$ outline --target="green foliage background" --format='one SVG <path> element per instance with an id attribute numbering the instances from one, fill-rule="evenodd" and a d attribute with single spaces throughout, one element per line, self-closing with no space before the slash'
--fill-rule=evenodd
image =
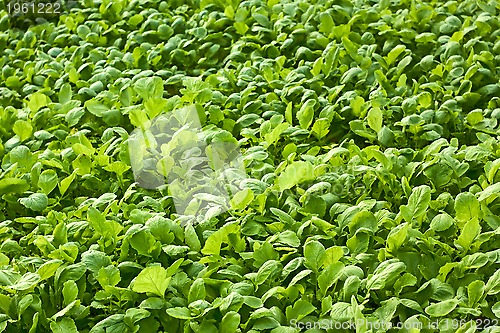
<path id="1" fill-rule="evenodd" d="M 373 322 L 422 324 L 423 330 L 402 329 L 397 332 L 500 332 L 500 256 L 499 147 L 500 89 L 500 2 L 464 1 L 253 0 L 83 1 L 60 17 L 38 25 L 13 21 L 5 10 L 0 11 L 0 317 L 0 332 L 258 332 L 287 333 L 300 331 L 295 323 L 360 321 L 365 324 L 343 332 L 396 332 L 392 329 L 369 327 Z M 166 188 L 147 190 L 135 186 L 126 141 L 132 130 L 162 113 L 195 104 L 204 127 L 215 141 L 239 141 L 249 176 L 247 187 L 232 200 L 232 210 L 198 224 L 182 224 Z M 314 328 L 306 332 L 339 332 L 343 330 Z"/>

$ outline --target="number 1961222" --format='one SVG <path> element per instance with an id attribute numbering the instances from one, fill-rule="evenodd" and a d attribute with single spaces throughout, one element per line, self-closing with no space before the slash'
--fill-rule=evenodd
<path id="1" fill-rule="evenodd" d="M 49 22 L 56 22 L 62 14 L 67 13 L 72 7 L 67 6 L 70 3 L 77 3 L 74 1 L 50 0 L 29 0 L 25 1 L 21 0 L 4 0 L 4 7 L 10 18 L 10 23 L 11 27 L 16 27 L 24 30 L 32 26 Z"/>
<path id="2" fill-rule="evenodd" d="M 26 2 L 12 1 L 6 4 L 6 8 L 9 15 L 13 16 L 36 15 L 41 15 L 39 16 L 48 15 L 61 14 L 62 8 L 61 3 L 56 1 L 52 2 Z"/>

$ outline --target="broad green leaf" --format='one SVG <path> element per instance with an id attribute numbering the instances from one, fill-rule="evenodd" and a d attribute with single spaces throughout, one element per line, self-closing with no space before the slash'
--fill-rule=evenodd
<path id="1" fill-rule="evenodd" d="M 479 217 L 480 215 L 480 206 L 478 201 L 475 196 L 471 193 L 467 192 L 462 192 L 456 197 L 455 202 L 456 219 L 461 222 L 466 222 Z"/>
<path id="2" fill-rule="evenodd" d="M 188 308 L 182 307 L 174 307 L 172 308 L 168 308 L 166 311 L 168 315 L 174 318 L 185 320 L 193 318 L 192 317 L 191 312 Z"/>
<path id="3" fill-rule="evenodd" d="M 148 117 L 146 111 L 141 108 L 133 108 L 129 113 L 130 123 L 136 127 L 144 129 L 149 127 L 150 122 Z"/>
<path id="4" fill-rule="evenodd" d="M 489 260 L 487 255 L 483 253 L 476 253 L 466 256 L 462 259 L 462 263 L 463 263 L 466 269 L 470 269 L 479 268 L 487 264 Z"/>
<path id="5" fill-rule="evenodd" d="M 135 82 L 133 86 L 134 90 L 138 93 L 140 97 L 146 100 L 149 98 L 161 98 L 163 91 L 163 80 L 157 76 L 152 77 L 141 78 Z"/>
<path id="6" fill-rule="evenodd" d="M 78 295 L 78 288 L 77 284 L 73 281 L 69 280 L 71 281 L 67 281 L 63 284 L 62 295 L 63 293 L 64 305 L 68 305 L 76 300 Z"/>
<path id="7" fill-rule="evenodd" d="M 316 104 L 316 101 L 312 99 L 309 99 L 302 105 L 300 109 L 297 113 L 297 118 L 299 122 L 300 127 L 303 129 L 308 129 L 309 127 L 312 123 L 314 115 L 314 108 Z"/>
<path id="8" fill-rule="evenodd" d="M 289 321 L 294 320 L 299 321 L 317 309 L 309 302 L 304 300 L 299 300 L 292 305 L 294 306 L 291 305 L 286 308 L 286 316 Z"/>
<path id="9" fill-rule="evenodd" d="M 409 228 L 410 230 L 410 226 L 408 223 L 404 223 L 400 225 L 399 225 L 390 231 L 386 242 L 388 251 L 393 252 L 393 253 L 399 249 L 405 242 L 407 238 L 408 232 Z"/>
<path id="10" fill-rule="evenodd" d="M 241 318 L 240 314 L 237 313 L 233 311 L 229 311 L 231 312 L 226 313 L 222 319 L 219 328 L 219 332 L 224 333 L 230 333 L 235 332 L 238 328 L 240 324 L 240 320 Z"/>
<path id="11" fill-rule="evenodd" d="M 188 302 L 191 303 L 197 300 L 204 300 L 206 296 L 206 291 L 204 282 L 202 278 L 199 278 L 194 281 L 189 290 L 188 298 Z"/>
<path id="12" fill-rule="evenodd" d="M 290 125 L 287 123 L 282 123 L 277 126 L 269 133 L 264 135 L 265 142 L 268 144 L 264 146 L 267 147 L 275 143 L 286 129 L 288 129 Z"/>
<path id="13" fill-rule="evenodd" d="M 378 265 L 373 274 L 367 278 L 366 286 L 368 290 L 375 290 L 384 289 L 392 284 L 399 277 L 401 273 L 405 271 L 406 267 L 404 263 L 393 260 L 387 260 Z"/>
<path id="14" fill-rule="evenodd" d="M 494 313 L 497 318 L 499 318 L 500 316 L 500 301 L 496 303 L 495 303 L 492 308 L 492 312 Z"/>
<path id="15" fill-rule="evenodd" d="M 482 191 L 478 193 L 479 196 L 477 200 L 479 201 L 483 201 L 489 198 L 495 194 L 500 193 L 500 183 L 496 183 L 496 184 L 491 185 Z"/>
<path id="16" fill-rule="evenodd" d="M 326 118 L 320 118 L 315 121 L 313 127 L 312 126 L 312 131 L 316 138 L 319 140 L 326 136 L 329 132 L 330 128 L 330 122 L 331 121 Z"/>
<path id="17" fill-rule="evenodd" d="M 69 126 L 72 127 L 77 125 L 81 118 L 85 115 L 85 111 L 83 107 L 75 107 L 67 112 L 65 116 L 65 119 Z"/>
<path id="18" fill-rule="evenodd" d="M 318 277 L 318 285 L 320 289 L 322 295 L 326 295 L 327 292 L 330 287 L 337 282 L 341 275 L 340 274 L 345 265 L 339 262 L 328 265 L 323 271 L 322 271 Z"/>
<path id="19" fill-rule="evenodd" d="M 171 277 L 172 276 L 177 272 L 184 261 L 184 260 L 185 259 L 182 258 L 178 259 L 168 267 L 166 271 L 167 271 L 167 276 Z"/>
<path id="20" fill-rule="evenodd" d="M 401 206 L 401 211 L 402 215 L 406 222 L 411 223 L 414 219 L 418 221 L 425 215 L 428 207 L 430 203 L 431 199 L 430 186 L 423 185 L 413 189 L 408 201 L 408 204 Z"/>
<path id="21" fill-rule="evenodd" d="M 85 102 L 85 106 L 89 112 L 98 117 L 102 117 L 104 113 L 105 112 L 109 110 L 109 107 L 98 101 L 94 100 L 89 100 Z"/>
<path id="22" fill-rule="evenodd" d="M 293 125 L 293 117 L 292 108 L 292 104 L 290 101 L 287 105 L 285 112 L 285 118 L 287 122 L 291 125 Z"/>
<path id="23" fill-rule="evenodd" d="M 38 181 L 38 186 L 43 192 L 44 193 L 48 195 L 49 194 L 54 190 L 58 183 L 58 178 L 57 173 L 53 170 L 44 170 L 40 175 Z"/>
<path id="24" fill-rule="evenodd" d="M 279 221 L 283 222 L 283 223 L 291 225 L 294 224 L 295 221 L 290 215 L 283 211 L 277 208 L 273 207 L 270 208 L 271 213 L 277 217 L 278 217 Z"/>
<path id="25" fill-rule="evenodd" d="M 256 274 L 255 283 L 258 286 L 262 284 L 272 277 L 273 276 L 279 275 L 281 272 L 281 264 L 277 261 L 273 260 L 269 260 L 264 263 L 259 269 Z"/>
<path id="26" fill-rule="evenodd" d="M 136 26 L 141 23 L 144 19 L 144 17 L 143 16 L 139 14 L 135 14 L 128 19 L 128 23 L 132 25 L 132 26 Z"/>
<path id="27" fill-rule="evenodd" d="M 495 272 L 488 280 L 485 287 L 486 294 L 490 295 L 494 295 L 500 293 L 500 269 L 497 269 Z"/>
<path id="28" fill-rule="evenodd" d="M 350 300 L 353 295 L 357 294 L 361 284 L 361 279 L 357 276 L 350 276 L 345 279 L 345 280 L 342 291 L 344 300 Z"/>
<path id="29" fill-rule="evenodd" d="M 97 275 L 97 280 L 102 287 L 105 288 L 105 286 L 116 286 L 121 280 L 120 274 L 120 270 L 116 267 L 112 265 L 108 265 L 110 266 L 102 267 L 100 268 Z"/>
<path id="30" fill-rule="evenodd" d="M 267 28 L 271 28 L 272 26 L 272 25 L 267 17 L 264 15 L 256 13 L 257 14 L 253 14 L 252 16 L 258 24 L 262 26 Z"/>
<path id="31" fill-rule="evenodd" d="M 194 228 L 191 224 L 187 224 L 185 230 L 185 240 L 187 245 L 194 251 L 200 251 L 201 247 L 201 244 L 198 236 L 195 229 Z"/>
<path id="32" fill-rule="evenodd" d="M 125 322 L 130 323 L 136 323 L 142 320 L 143 319 L 147 318 L 152 314 L 147 310 L 143 309 L 129 308 L 126 312 L 124 319 Z"/>
<path id="33" fill-rule="evenodd" d="M 33 112 L 31 113 L 35 113 L 40 109 L 48 105 L 50 101 L 48 97 L 45 94 L 38 92 L 32 94 L 29 98 L 28 104 L 28 108 Z"/>
<path id="34" fill-rule="evenodd" d="M 71 87 L 69 83 L 66 83 L 61 86 L 58 96 L 60 105 L 61 104 L 65 104 L 71 101 L 72 97 L 72 92 Z"/>
<path id="35" fill-rule="evenodd" d="M 481 227 L 478 218 L 474 218 L 467 222 L 463 228 L 461 234 L 455 242 L 455 246 L 462 250 L 466 253 L 470 248 L 470 247 L 473 242 L 479 235 L 481 231 Z"/>
<path id="36" fill-rule="evenodd" d="M 352 59 L 356 62 L 360 63 L 362 58 L 358 53 L 358 49 L 355 45 L 347 36 L 343 36 L 341 39 L 344 46 L 347 52 Z"/>
<path id="37" fill-rule="evenodd" d="M 400 303 L 400 299 L 395 297 L 393 297 L 389 299 L 381 302 L 382 306 L 377 309 L 374 313 L 378 319 L 382 322 L 390 322 L 395 314 L 398 307 Z"/>
<path id="38" fill-rule="evenodd" d="M 78 333 L 78 330 L 76 325 L 72 318 L 64 317 L 59 321 L 50 323 L 50 328 L 53 333 Z"/>
<path id="39" fill-rule="evenodd" d="M 344 255 L 344 253 L 342 247 L 338 246 L 334 246 L 327 248 L 325 252 L 325 259 L 322 266 L 326 267 L 331 264 L 333 264 L 339 261 Z"/>
<path id="40" fill-rule="evenodd" d="M 72 173 L 72 174 L 61 180 L 58 185 L 59 186 L 59 190 L 62 196 L 63 195 L 64 195 L 68 189 L 71 184 L 74 180 L 76 176 L 76 171 Z"/>
<path id="41" fill-rule="evenodd" d="M 431 222 L 430 227 L 432 229 L 436 231 L 444 231 L 448 229 L 453 225 L 455 221 L 454 220 L 451 216 L 446 213 L 442 213 L 437 215 L 436 215 Z"/>
<path id="42" fill-rule="evenodd" d="M 85 264 L 86 268 L 90 270 L 96 276 L 97 276 L 101 268 L 106 267 L 112 264 L 111 259 L 107 254 L 101 251 L 93 250 L 88 250 L 81 254 L 81 261 Z"/>
<path id="43" fill-rule="evenodd" d="M 331 318 L 336 321 L 341 322 L 345 322 L 354 319 L 354 315 L 353 313 L 352 306 L 350 303 L 340 302 L 336 302 L 332 307 L 330 313 Z"/>
<path id="44" fill-rule="evenodd" d="M 323 12 L 319 14 L 320 21 L 321 23 L 319 27 L 320 31 L 325 32 L 323 33 L 330 34 L 332 30 L 332 29 L 335 25 L 330 13 L 326 12 Z"/>
<path id="45" fill-rule="evenodd" d="M 470 307 L 474 307 L 481 298 L 483 297 L 485 289 L 485 282 L 476 280 L 470 283 L 467 288 L 468 296 L 468 302 Z"/>
<path id="46" fill-rule="evenodd" d="M 110 333 L 126 332 L 129 327 L 124 321 L 125 315 L 121 314 L 115 314 L 110 316 L 109 316 L 97 323 L 90 331 L 90 333 L 105 333 L 112 332 Z"/>
<path id="47" fill-rule="evenodd" d="M 307 269 L 303 270 L 302 270 L 293 277 L 288 286 L 289 287 L 293 286 L 294 285 L 306 277 L 310 275 L 314 271 Z M 289 275 L 287 274 L 283 274 L 283 276 Z M 298 259 L 300 258 L 295 258 Z"/>
<path id="48" fill-rule="evenodd" d="M 231 200 L 231 205 L 233 209 L 244 209 L 253 201 L 254 197 L 253 191 L 249 189 L 245 189 L 236 193 L 232 199 Z"/>
<path id="49" fill-rule="evenodd" d="M 222 243 L 228 243 L 228 236 L 231 234 L 238 234 L 240 231 L 240 225 L 234 224 L 229 224 L 216 231 L 209 236 L 205 243 L 205 245 L 202 250 L 201 250 L 203 254 L 208 255 L 212 254 L 217 255 L 220 253 Z"/>
<path id="50" fill-rule="evenodd" d="M 139 254 L 148 256 L 154 249 L 156 241 L 155 237 L 147 230 L 142 230 L 130 236 L 130 244 L 132 248 L 136 250 Z"/>
<path id="51" fill-rule="evenodd" d="M 36 273 L 27 272 L 14 284 L 8 286 L 8 288 L 19 291 L 24 291 L 30 289 L 34 287 L 39 283 L 41 279 L 39 275 Z"/>
<path id="52" fill-rule="evenodd" d="M 392 65 L 401 53 L 405 51 L 406 47 L 403 45 L 398 45 L 392 49 L 388 54 L 386 58 L 387 65 Z"/>
<path id="53" fill-rule="evenodd" d="M 237 33 L 241 35 L 245 35 L 249 28 L 244 22 L 236 22 L 233 24 L 235 29 Z"/>
<path id="54" fill-rule="evenodd" d="M 34 211 L 43 211 L 48 205 L 48 198 L 46 194 L 44 193 L 33 193 L 28 197 L 19 199 L 19 202 L 24 206 Z"/>
<path id="55" fill-rule="evenodd" d="M 353 67 L 346 71 L 342 76 L 340 82 L 342 84 L 347 84 L 352 83 L 350 84 L 354 84 L 357 82 L 352 82 L 354 77 L 355 78 L 356 78 L 363 74 L 363 69 L 362 69 L 358 67 Z M 359 116 L 359 114 L 355 114 L 358 116 Z M 359 97 L 361 96 L 356 96 Z"/>
<path id="56" fill-rule="evenodd" d="M 40 277 L 40 280 L 45 280 L 55 275 L 57 269 L 63 264 L 63 261 L 55 259 L 52 260 L 48 261 L 41 265 L 36 272 Z"/>
<path id="57" fill-rule="evenodd" d="M 324 247 L 319 241 L 313 240 L 305 244 L 304 248 L 305 266 L 311 269 L 316 273 L 322 265 L 324 261 L 326 256 L 326 252 Z"/>
<path id="58" fill-rule="evenodd" d="M 28 190 L 30 187 L 26 180 L 17 178 L 7 178 L 9 177 L 0 180 L 0 194 L 11 193 L 22 193 Z"/>
<path id="59" fill-rule="evenodd" d="M 23 120 L 18 120 L 14 123 L 13 128 L 13 130 L 15 134 L 19 136 L 21 142 L 26 140 L 31 137 L 31 136 L 33 132 L 33 127 L 30 122 Z"/>
<path id="60" fill-rule="evenodd" d="M 282 273 L 282 277 L 285 278 L 291 273 L 297 269 L 303 264 L 304 260 L 304 258 L 303 257 L 299 257 L 291 260 L 284 266 Z M 300 271 L 303 272 L 304 270 Z"/>
<path id="61" fill-rule="evenodd" d="M 432 304 L 428 306 L 425 308 L 425 312 L 429 315 L 433 317 L 442 317 L 447 315 L 450 313 L 456 308 L 459 303 L 459 301 L 455 299 L 449 299 L 451 300 L 446 300 L 441 302 Z"/>
<path id="62" fill-rule="evenodd" d="M 161 297 L 163 297 L 170 283 L 171 278 L 167 274 L 167 270 L 160 266 L 151 266 L 142 270 L 137 277 L 132 280 L 131 285 L 131 289 L 136 292 L 141 293 L 151 293 Z"/>
<path id="63" fill-rule="evenodd" d="M 368 112 L 367 118 L 368 124 L 370 127 L 378 133 L 381 129 L 383 124 L 383 115 L 381 110 L 377 107 L 372 107 Z"/>
<path id="64" fill-rule="evenodd" d="M 314 179 L 314 173 L 313 166 L 310 162 L 306 161 L 297 161 L 287 166 L 283 172 L 279 176 L 277 181 L 280 190 L 282 191 L 286 189 L 289 189 L 298 184 L 302 182 Z"/>

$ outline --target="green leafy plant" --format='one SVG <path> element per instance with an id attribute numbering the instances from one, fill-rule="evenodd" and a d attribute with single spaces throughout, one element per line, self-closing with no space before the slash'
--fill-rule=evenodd
<path id="1" fill-rule="evenodd" d="M 499 147 L 500 92 L 500 7 L 498 1 L 412 1 L 194 0 L 144 1 L 78 0 L 47 22 L 14 22 L 3 6 L 0 12 L 0 332 L 65 332 L 78 333 L 135 332 L 273 332 L 500 332 L 500 151 Z M 187 124 L 195 118 L 196 137 Z M 222 183 L 221 192 L 209 192 Z M 207 167 L 198 168 L 201 156 Z"/>

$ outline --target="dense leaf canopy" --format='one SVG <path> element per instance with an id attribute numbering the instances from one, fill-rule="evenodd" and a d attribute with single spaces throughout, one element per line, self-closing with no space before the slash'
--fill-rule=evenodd
<path id="1" fill-rule="evenodd" d="M 6 6 L 0 13 L 0 331 L 85 333 L 126 332 L 270 332 L 274 333 L 311 332 L 500 332 L 500 143 L 500 3 L 495 0 L 365 0 L 150 0 L 62 1 L 60 15 L 15 14 Z M 159 115 L 194 106 L 207 143 L 237 143 L 247 176 L 230 201 L 228 209 L 193 217 L 177 214 L 169 184 L 155 188 L 141 188 L 130 160 L 140 156 L 139 168 L 147 169 L 143 177 L 161 177 L 164 172 L 155 161 L 129 151 L 130 134 L 136 129 L 147 131 Z M 161 164 L 189 178 L 187 170 L 173 168 L 173 157 Z M 197 200 L 218 203 L 217 196 L 197 194 Z M 160 137 L 146 136 L 159 149 Z"/>

